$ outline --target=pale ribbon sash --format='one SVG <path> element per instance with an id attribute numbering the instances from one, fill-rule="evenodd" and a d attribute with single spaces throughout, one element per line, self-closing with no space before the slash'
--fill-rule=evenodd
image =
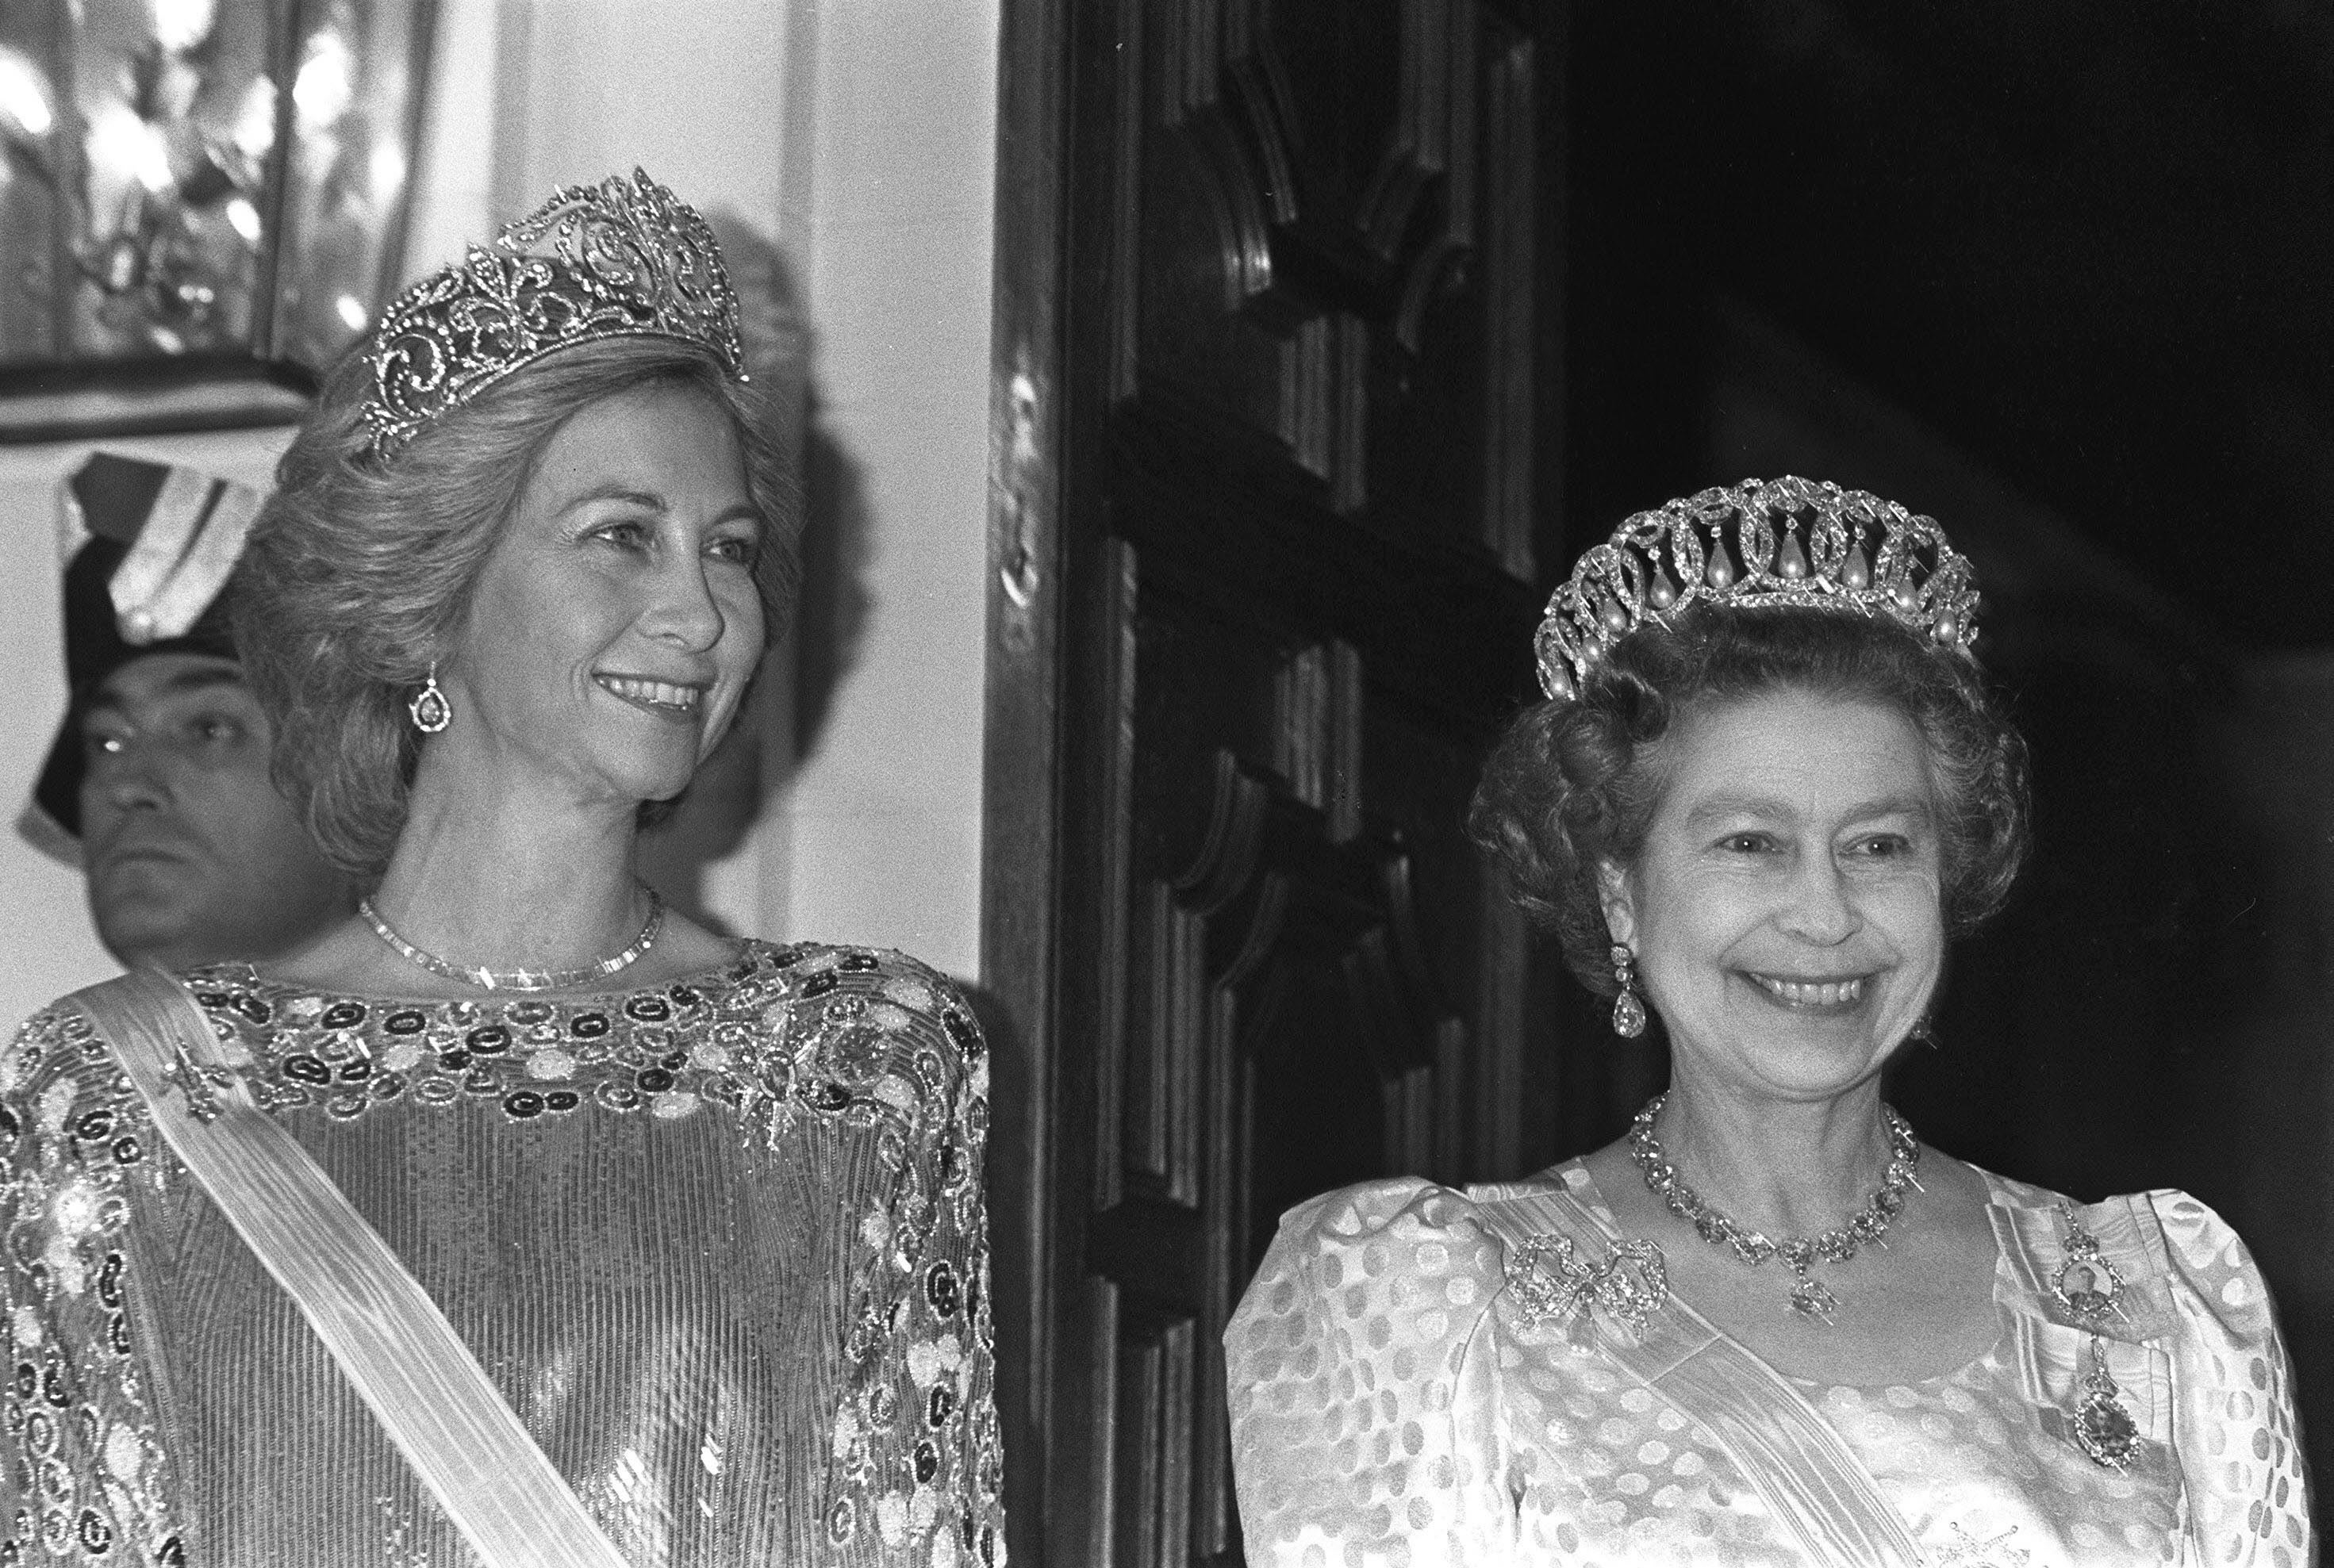
<path id="1" fill-rule="evenodd" d="M 1737 1473 L 1805 1548 L 1809 1563 L 1846 1568 L 1918 1568 L 1928 1561 L 1905 1522 L 1838 1433 L 1788 1380 L 1673 1295 L 1638 1336 L 1610 1322 L 1599 1321 L 1598 1353 L 1709 1430 L 1735 1462 Z M 1477 1218 L 1510 1249 L 1552 1230 L 1570 1235 L 1588 1255 L 1621 1236 L 1567 1188 L 1503 1187 L 1477 1192 Z"/>
<path id="2" fill-rule="evenodd" d="M 304 1147 L 255 1103 L 239 1073 L 223 1065 L 210 1022 L 187 992 L 159 970 L 145 969 L 77 992 L 66 1000 L 94 1022 L 145 1101 L 157 1128 L 220 1212 L 291 1297 L 346 1377 L 487 1568 L 627 1568 L 626 1562 L 587 1513 L 429 1295 Z M 198 1101 L 216 1115 L 194 1114 Z"/>

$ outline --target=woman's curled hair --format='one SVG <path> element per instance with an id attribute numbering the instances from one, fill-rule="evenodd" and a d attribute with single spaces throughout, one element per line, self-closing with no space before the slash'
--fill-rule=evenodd
<path id="1" fill-rule="evenodd" d="M 256 522 L 234 590 L 236 642 L 248 676 L 275 727 L 274 768 L 277 787 L 301 809 L 321 851 L 337 865 L 364 879 L 380 875 L 401 831 L 420 747 L 406 707 L 465 621 L 473 590 L 543 452 L 568 419 L 603 398 L 662 387 L 695 389 L 728 417 L 744 458 L 748 492 L 764 519 L 764 537 L 754 572 L 768 644 L 785 625 L 799 511 L 767 411 L 753 390 L 734 380 L 709 352 L 671 339 L 623 336 L 565 348 L 516 371 L 423 427 L 386 462 L 377 455 L 362 410 L 373 380 L 360 344 L 328 375 L 317 404 L 278 466 L 276 486 Z"/>
<path id="2" fill-rule="evenodd" d="M 1663 625 L 1645 624 L 1615 644 L 1581 682 L 1576 700 L 1541 702 L 1518 715 L 1490 757 L 1470 813 L 1470 834 L 1501 864 L 1522 909 L 1558 937 L 1571 969 L 1596 993 L 1616 991 L 1601 893 L 1600 865 L 1632 866 L 1643 848 L 1664 781 L 1655 748 L 1683 712 L 1697 702 L 1736 700 L 1782 689 L 1875 703 L 1902 711 L 1924 739 L 1937 793 L 1943 914 L 1949 933 L 1963 935 L 2001 908 L 2030 844 L 2027 749 L 1966 660 L 1942 655 L 1916 633 L 1887 620 L 1837 611 L 1775 606 L 1746 610 L 1694 603 Z"/>

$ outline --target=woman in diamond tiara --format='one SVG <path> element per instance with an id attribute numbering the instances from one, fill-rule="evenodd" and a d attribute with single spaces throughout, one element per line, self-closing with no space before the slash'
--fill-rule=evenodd
<path id="1" fill-rule="evenodd" d="M 34 1020 L 0 1065 L 0 1130 L 9 1140 L 0 1295 L 14 1347 L 0 1471 L 0 1561 L 371 1565 L 999 1563 L 1004 1558 L 981 1167 L 987 1062 L 972 1015 L 945 978 L 896 952 L 726 938 L 664 908 L 633 873 L 637 835 L 721 742 L 785 617 L 796 506 L 740 361 L 735 299 L 699 216 L 640 174 L 576 189 L 408 293 L 326 382 L 254 532 L 239 630 L 278 734 L 277 771 L 328 853 L 373 889 L 361 915 L 263 969 L 224 964 L 182 976 L 193 1023 L 147 1062 L 144 1028 L 79 998 Z M 294 1195 L 346 1224 L 277 1245 Z M 428 1438 L 458 1391 L 485 1416 Z"/>
<path id="2" fill-rule="evenodd" d="M 2001 906 L 2028 843 L 2025 755 L 1970 657 L 1974 581 L 1933 523 L 1867 495 L 1788 479 L 1712 492 L 1633 518 L 1558 591 L 1539 640 L 1547 700 L 1519 717 L 1487 766 L 1472 828 L 1626 1035 L 1658 1015 L 1669 1040 L 1673 1082 L 1622 1141 L 1521 1182 L 1456 1192 L 1419 1179 L 1376 1180 L 1291 1210 L 1225 1336 L 1241 1518 L 1250 1563 L 1839 1564 L 2304 1563 L 2312 1545 L 2287 1361 L 2260 1274 L 2231 1229 L 2192 1197 L 2161 1190 L 2084 1206 L 1928 1149 L 1880 1099 L 1883 1065 L 1923 1028 L 1949 941 Z"/>

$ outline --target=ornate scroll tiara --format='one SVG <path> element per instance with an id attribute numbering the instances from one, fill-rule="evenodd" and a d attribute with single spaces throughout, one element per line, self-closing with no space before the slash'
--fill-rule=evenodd
<path id="1" fill-rule="evenodd" d="M 1606 543 L 1588 549 L 1549 601 L 1535 641 L 1541 688 L 1550 699 L 1567 700 L 1614 645 L 1648 621 L 1666 627 L 1670 617 L 1697 600 L 1740 610 L 1786 606 L 1884 615 L 1927 638 L 1940 650 L 1968 659 L 1980 600 L 1971 563 L 1953 550 L 1935 521 L 1866 493 L 1794 476 L 1711 489 L 1628 517 Z"/>
<path id="2" fill-rule="evenodd" d="M 381 320 L 366 351 L 375 384 L 363 409 L 377 453 L 391 454 L 431 420 L 536 359 L 577 344 L 616 337 L 666 337 L 706 348 L 738 380 L 746 380 L 737 302 L 717 242 L 702 216 L 637 168 L 632 176 L 561 188 L 534 214 L 504 228 L 489 246 L 470 246 L 464 259 L 420 280 L 401 293 Z"/>

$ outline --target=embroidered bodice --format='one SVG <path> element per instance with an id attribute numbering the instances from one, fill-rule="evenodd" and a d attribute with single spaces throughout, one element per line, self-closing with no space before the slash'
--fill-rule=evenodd
<path id="1" fill-rule="evenodd" d="M 1624 1323 L 1581 1323 L 1534 1310 L 1509 1279 L 1515 1236 L 1538 1236 L 1546 1193 L 1567 1192 L 1596 1223 L 1574 1234 L 1582 1258 L 1601 1253 L 1616 1233 L 1584 1169 L 1575 1160 L 1536 1180 L 1461 1194 L 1414 1179 L 1374 1182 L 1314 1199 L 1289 1213 L 1225 1336 L 1241 1523 L 1250 1563 L 1567 1564 L 1615 1562 L 1777 1568 L 1864 1562 L 1852 1543 L 1903 1531 L 1910 1560 L 1942 1568 L 2092 1568 L 2156 1563 L 2303 1564 L 2310 1529 L 2286 1360 L 2259 1274 L 2233 1232 L 2194 1198 L 2158 1191 L 2073 1210 L 2131 1284 L 2127 1312 L 2100 1332 L 2107 1366 L 2142 1441 L 2124 1470 L 2102 1467 L 2070 1433 L 2090 1342 L 2048 1293 L 2063 1250 L 2057 1196 L 1990 1175 L 2000 1337 L 1984 1356 L 1948 1376 L 1913 1385 L 1841 1389 L 1791 1382 L 1741 1352 L 1760 1380 L 1712 1379 L 1658 1356 L 1632 1361 L 1612 1353 Z M 1771 1504 L 1777 1476 L 1812 1477 L 1810 1432 L 1840 1465 L 1859 1468 L 1895 1520 L 1876 1524 L 1837 1493 L 1824 1494 L 1812 1525 Z M 1652 1313 L 1651 1336 L 1682 1329 L 1675 1300 Z M 1788 1404 L 1829 1431 L 1780 1419 Z"/>
<path id="2" fill-rule="evenodd" d="M 415 1002 L 319 996 L 266 982 L 241 965 L 196 971 L 187 981 L 261 1105 L 298 1138 L 426 1287 L 618 1549 L 641 1568 L 757 1563 L 977 1564 L 1004 1560 L 981 1161 L 988 1063 L 975 1021 L 945 979 L 897 953 L 747 943 L 733 967 L 661 987 L 593 996 Z M 473 1561 L 288 1302 L 157 1136 L 146 1109 L 81 1015 L 60 1006 L 33 1020 L 1 1060 L 0 1303 L 11 1346 L 0 1449 L 0 1562 L 296 1563 L 446 1568 Z"/>

